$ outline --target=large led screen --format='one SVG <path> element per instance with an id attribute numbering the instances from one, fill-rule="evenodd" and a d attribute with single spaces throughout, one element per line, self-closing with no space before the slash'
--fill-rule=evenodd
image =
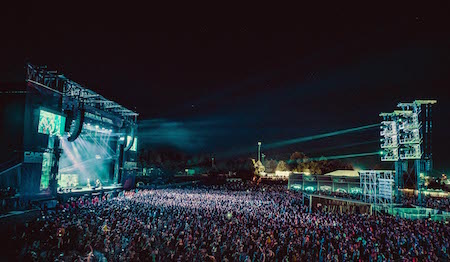
<path id="1" fill-rule="evenodd" d="M 52 113 L 41 109 L 40 111 L 38 128 L 38 132 L 44 134 L 52 135 L 63 136 L 66 118 L 63 116 Z"/>

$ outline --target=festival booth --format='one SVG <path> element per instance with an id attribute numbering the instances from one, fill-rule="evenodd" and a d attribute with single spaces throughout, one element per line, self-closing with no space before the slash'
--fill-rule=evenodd
<path id="1" fill-rule="evenodd" d="M 301 190 L 311 192 L 321 191 L 330 192 L 334 192 L 347 193 L 354 194 L 361 193 L 360 180 L 359 176 L 358 171 L 350 170 L 338 170 L 322 175 L 315 174 L 293 173 L 289 176 L 288 185 L 288 189 L 293 190 Z"/>

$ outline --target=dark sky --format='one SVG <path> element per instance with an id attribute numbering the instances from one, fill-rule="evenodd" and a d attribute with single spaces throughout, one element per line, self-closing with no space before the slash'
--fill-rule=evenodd
<path id="1" fill-rule="evenodd" d="M 266 143 L 335 131 L 379 122 L 378 113 L 394 111 L 397 102 L 431 98 L 439 101 L 434 108 L 434 151 L 435 167 L 440 170 L 449 170 L 449 130 L 450 36 L 447 22 L 448 8 L 443 7 L 425 8 L 421 7 L 392 9 L 386 7 L 370 8 L 358 11 L 342 7 L 328 11 L 303 9 L 292 14 L 281 12 L 242 12 L 238 15 L 226 11 L 194 13 L 183 9 L 160 13 L 156 9 L 126 8 L 95 8 L 54 6 L 49 9 L 36 6 L 25 10 L 20 7 L 3 9 L 0 20 L 3 29 L 0 41 L 0 82 L 23 82 L 25 62 L 47 66 L 123 105 L 140 113 L 140 134 L 142 146 L 154 147 L 163 145 L 180 148 L 189 152 L 204 152 L 219 155 L 231 155 L 243 152 L 260 140 Z M 303 151 L 312 156 L 346 154 L 378 151 L 378 129 L 371 130 L 294 145 L 265 152 L 268 158 L 284 156 L 295 150 Z M 368 169 L 378 162 L 376 156 L 351 161 Z"/>

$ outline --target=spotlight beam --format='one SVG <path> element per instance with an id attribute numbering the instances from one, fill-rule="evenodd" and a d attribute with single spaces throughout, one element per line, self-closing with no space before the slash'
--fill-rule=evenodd
<path id="1" fill-rule="evenodd" d="M 97 159 L 86 159 L 88 160 L 81 161 L 65 167 L 60 169 L 59 171 L 62 172 L 70 172 L 76 169 L 79 169 L 92 166 L 98 166 L 99 164 L 99 160 Z M 104 158 L 100 161 L 107 161 L 112 159 L 112 157 L 106 157 L 108 158 Z"/>
<path id="2" fill-rule="evenodd" d="M 309 161 L 318 161 L 323 159 L 330 160 L 342 159 L 351 158 L 361 157 L 374 155 L 378 155 L 381 153 L 378 151 L 375 152 L 359 153 L 352 154 L 340 155 L 321 157 L 309 158 Z"/>
<path id="3" fill-rule="evenodd" d="M 355 143 L 345 144 L 344 145 L 328 147 L 324 148 L 320 148 L 316 150 L 308 151 L 307 153 L 325 152 L 328 151 L 336 149 L 347 148 L 362 145 L 373 144 L 378 143 L 381 141 L 378 139 L 374 140 L 372 140 L 368 141 Z"/>
<path id="4" fill-rule="evenodd" d="M 115 153 L 114 152 L 114 151 L 107 143 L 101 144 L 88 132 L 88 136 L 92 139 L 95 144 L 99 146 L 106 155 L 110 156 Z M 108 134 L 108 138 L 109 140 L 109 136 Z"/>
<path id="5" fill-rule="evenodd" d="M 378 126 L 381 125 L 377 123 L 377 124 L 366 125 L 364 126 L 347 129 L 322 134 L 310 136 L 291 139 L 272 143 L 266 145 L 265 148 L 274 148 L 304 142 L 320 139 L 324 138 L 329 137 L 346 134 L 348 133 L 361 131 L 367 129 L 373 128 Z"/>

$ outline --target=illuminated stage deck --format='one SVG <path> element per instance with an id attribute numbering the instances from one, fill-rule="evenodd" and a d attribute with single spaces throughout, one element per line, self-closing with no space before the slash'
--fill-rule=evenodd
<path id="1" fill-rule="evenodd" d="M 109 186 L 105 186 L 101 188 L 80 187 L 74 188 L 73 189 L 68 191 L 63 188 L 59 188 L 61 189 L 57 191 L 58 198 L 66 199 L 72 197 L 77 197 L 86 195 L 91 196 L 98 195 L 102 195 L 105 193 L 116 192 L 124 190 L 122 185 L 111 185 Z"/>

